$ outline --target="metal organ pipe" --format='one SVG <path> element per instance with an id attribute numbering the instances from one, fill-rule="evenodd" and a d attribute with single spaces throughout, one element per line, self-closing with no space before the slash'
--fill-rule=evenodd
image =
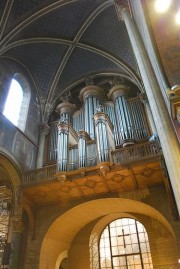
<path id="1" fill-rule="evenodd" d="M 129 89 L 127 86 L 123 85 L 115 85 L 117 86 L 113 86 L 108 95 L 109 99 L 113 99 L 115 106 L 116 117 L 119 133 L 120 137 L 122 141 L 123 146 L 128 146 L 126 145 L 134 144 L 135 137 L 134 136 L 133 130 L 133 126 L 129 109 L 127 99 L 126 99 Z"/>
<path id="2" fill-rule="evenodd" d="M 115 145 L 118 146 L 120 145 L 120 141 L 118 133 L 117 124 L 115 114 L 114 104 L 113 103 L 109 101 L 110 102 L 105 103 L 103 107 L 104 108 L 104 112 L 108 115 L 113 125 L 114 129 L 114 137 Z"/>
<path id="3" fill-rule="evenodd" d="M 81 130 L 78 133 L 78 146 L 79 162 L 79 168 L 82 168 L 87 166 L 87 141 L 91 139 L 90 138 L 89 136 L 85 131 Z"/>
<path id="4" fill-rule="evenodd" d="M 104 90 L 99 87 L 94 85 L 91 85 L 87 86 L 80 91 L 80 96 L 79 94 L 80 99 L 84 102 L 84 114 L 85 126 L 85 130 L 89 135 L 91 139 L 95 139 L 95 134 L 93 118 L 94 114 L 96 113 L 98 108 L 100 104 L 100 100 L 104 94 Z"/>
<path id="5" fill-rule="evenodd" d="M 132 119 L 134 123 L 134 127 L 135 135 L 136 140 L 141 140 L 148 137 L 148 133 L 147 126 L 144 115 L 144 113 L 141 101 L 140 99 L 136 99 L 129 102 L 130 112 L 131 110 Z"/>
<path id="6" fill-rule="evenodd" d="M 57 159 L 57 165 L 58 171 L 67 171 L 68 155 L 68 133 L 69 133 L 68 129 L 68 125 L 63 123 L 60 123 L 58 126 L 58 142 Z"/>
<path id="7" fill-rule="evenodd" d="M 69 125 L 71 122 L 71 116 L 74 111 L 76 107 L 75 105 L 67 102 L 65 102 L 60 104 L 59 104 L 56 109 L 57 112 L 59 112 L 60 118 L 59 117 L 58 132 L 58 142 L 57 157 L 57 161 L 58 171 L 67 171 L 68 161 L 68 143 L 69 129 Z"/>
<path id="8" fill-rule="evenodd" d="M 96 132 L 97 145 L 98 155 L 99 162 L 108 162 L 109 160 L 109 156 L 108 139 L 106 123 L 106 114 L 102 112 L 99 112 L 95 114 L 94 117 Z"/>

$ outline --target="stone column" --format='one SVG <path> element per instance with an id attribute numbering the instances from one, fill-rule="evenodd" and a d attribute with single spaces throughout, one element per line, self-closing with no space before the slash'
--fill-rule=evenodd
<path id="1" fill-rule="evenodd" d="M 140 94 L 140 99 L 141 101 L 144 105 L 146 111 L 147 117 L 149 124 L 150 129 L 152 134 L 158 133 L 157 132 L 157 131 L 153 117 L 149 102 L 145 93 L 141 93 L 143 94 Z"/>
<path id="2" fill-rule="evenodd" d="M 11 247 L 11 251 L 9 263 L 9 269 L 17 269 L 19 268 L 19 264 L 21 245 L 21 236 L 23 229 L 22 222 L 21 218 L 17 217 L 13 217 L 11 221 L 10 227 L 12 225 L 13 232 L 12 233 Z"/>
<path id="3" fill-rule="evenodd" d="M 89 135 L 91 139 L 95 139 L 95 135 L 94 126 L 93 117 L 100 105 L 100 102 L 99 102 L 104 94 L 104 90 L 99 87 L 94 85 L 89 85 L 82 89 L 80 92 L 79 98 L 84 102 L 85 120 L 85 130 Z"/>
<path id="4" fill-rule="evenodd" d="M 123 85 L 116 85 L 114 86 L 113 86 L 108 95 L 108 97 L 114 101 L 115 107 L 116 117 L 118 129 L 122 145 L 124 146 L 128 146 L 134 144 L 134 138 L 133 127 L 129 111 L 127 100 L 126 97 L 127 99 L 129 89 L 127 86 Z"/>
<path id="5" fill-rule="evenodd" d="M 49 127 L 46 123 L 42 123 L 41 125 L 40 123 L 40 129 L 39 144 L 37 158 L 36 162 L 36 166 L 37 170 L 38 168 L 42 168 L 43 167 L 44 157 L 45 141 L 47 134 L 48 136 L 49 131 Z"/>
<path id="6" fill-rule="evenodd" d="M 116 4 L 118 10 L 121 14 L 124 20 L 128 33 L 131 42 L 141 75 L 145 88 L 151 109 L 157 130 L 163 151 L 166 164 L 172 185 L 178 209 L 178 210 L 180 216 L 180 149 L 178 141 L 167 108 L 157 81 L 152 67 L 143 43 L 137 28 L 128 10 Z"/>

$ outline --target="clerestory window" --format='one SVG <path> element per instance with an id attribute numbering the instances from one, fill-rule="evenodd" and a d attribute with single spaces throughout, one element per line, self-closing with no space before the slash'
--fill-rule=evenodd
<path id="1" fill-rule="evenodd" d="M 18 124 L 19 116 L 21 108 L 23 97 L 23 91 L 21 86 L 17 80 L 13 79 L 12 79 L 8 94 L 6 101 L 5 106 L 3 113 L 16 127 Z"/>
<path id="2" fill-rule="evenodd" d="M 5 117 L 9 119 L 13 124 L 23 131 L 24 131 L 26 123 L 29 106 L 31 96 L 29 87 L 23 76 L 20 74 L 15 74 L 14 78 L 11 81 L 6 100 L 4 107 L 3 113 Z"/>
<path id="3" fill-rule="evenodd" d="M 123 219 L 118 219 L 112 222 L 106 226 L 101 235 L 99 245 L 99 260 L 101 269 L 153 269 L 152 260 L 150 250 L 149 242 L 147 233 L 144 227 L 141 223 L 134 219 L 126 218 L 121 218 Z"/>

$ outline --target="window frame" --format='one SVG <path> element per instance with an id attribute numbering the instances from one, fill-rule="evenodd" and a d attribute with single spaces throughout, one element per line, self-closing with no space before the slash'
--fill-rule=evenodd
<path id="1" fill-rule="evenodd" d="M 30 87 L 25 77 L 20 73 L 15 73 L 13 77 L 10 78 L 10 82 L 7 95 L 4 104 L 4 109 L 8 98 L 9 92 L 11 87 L 11 83 L 13 79 L 17 81 L 21 87 L 23 95 L 22 101 L 20 106 L 19 117 L 18 115 L 17 125 L 16 125 L 7 117 L 3 114 L 11 123 L 22 131 L 24 132 L 25 130 L 27 119 L 29 108 L 30 103 L 31 95 Z M 4 113 L 4 110 L 3 111 Z"/>
<path id="2" fill-rule="evenodd" d="M 148 234 L 145 227 L 141 222 L 136 219 L 127 217 L 122 217 L 124 218 L 118 218 L 113 220 L 106 225 L 103 229 L 99 237 L 98 247 L 99 259 L 99 269 L 107 269 L 104 267 L 102 267 L 101 262 L 100 243 L 101 239 L 103 234 L 107 227 L 109 236 L 108 238 L 109 240 L 109 245 L 110 259 L 111 263 L 111 269 L 114 269 L 113 260 L 114 257 L 125 257 L 126 261 L 126 268 L 128 268 L 127 261 L 127 257 L 130 256 L 139 255 L 140 257 L 141 265 L 140 265 L 142 269 L 144 269 L 145 263 L 144 264 L 142 255 L 143 253 L 141 249 L 141 243 L 139 236 L 140 232 L 138 231 L 138 227 L 137 225 L 138 223 L 142 225 L 145 233 L 146 233 L 147 237 L 147 239 L 144 243 L 148 244 L 149 250 L 150 251 L 146 253 L 149 253 L 151 259 L 151 263 L 150 265 L 152 269 L 153 267 L 152 258 L 151 254 L 149 241 Z M 113 255 L 112 252 L 111 239 L 112 237 L 110 233 L 110 225 L 117 220 L 121 220 L 123 219 L 129 219 L 133 220 L 136 228 L 136 233 L 138 242 L 139 252 L 135 252 L 122 254 L 123 255 L 117 254 L 119 255 Z M 122 234 L 124 243 L 125 241 L 124 236 L 126 235 Z M 122 226 L 119 227 L 123 227 L 123 224 Z M 120 245 L 116 246 L 119 247 L 119 246 Z M 110 268 L 110 267 L 106 267 L 109 268 Z M 129 224 L 128 225 L 129 227 Z M 122 229 L 123 231 L 123 228 Z"/>

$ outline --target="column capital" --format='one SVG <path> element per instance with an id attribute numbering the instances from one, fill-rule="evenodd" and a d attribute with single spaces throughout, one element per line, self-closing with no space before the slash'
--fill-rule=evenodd
<path id="1" fill-rule="evenodd" d="M 93 85 L 89 85 L 85 87 L 80 91 L 79 95 L 79 99 L 82 101 L 91 96 L 96 96 L 101 99 L 104 97 L 104 90 L 101 88 L 97 86 Z"/>
<path id="2" fill-rule="evenodd" d="M 146 93 L 140 93 L 139 96 L 141 102 L 145 105 L 149 105 L 149 101 L 147 96 Z"/>
<path id="3" fill-rule="evenodd" d="M 64 102 L 60 104 L 56 107 L 56 112 L 60 113 L 58 114 L 60 115 L 64 113 L 70 113 L 72 115 L 73 113 L 76 109 L 76 105 L 68 102 Z"/>
<path id="4" fill-rule="evenodd" d="M 109 92 L 108 97 L 108 98 L 113 100 L 114 102 L 116 98 L 120 96 L 122 96 L 127 97 L 129 93 L 129 89 L 130 89 L 128 86 L 124 85 L 117 85 L 113 86 Z"/>
<path id="5" fill-rule="evenodd" d="M 122 21 L 124 20 L 124 13 L 127 9 L 129 12 L 129 7 L 126 5 L 121 3 L 123 2 L 120 0 L 114 0 L 115 7 L 117 15 L 119 20 Z"/>
<path id="6" fill-rule="evenodd" d="M 40 134 L 46 136 L 48 135 L 50 128 L 46 123 L 40 123 L 40 127 L 39 125 L 40 129 Z"/>

